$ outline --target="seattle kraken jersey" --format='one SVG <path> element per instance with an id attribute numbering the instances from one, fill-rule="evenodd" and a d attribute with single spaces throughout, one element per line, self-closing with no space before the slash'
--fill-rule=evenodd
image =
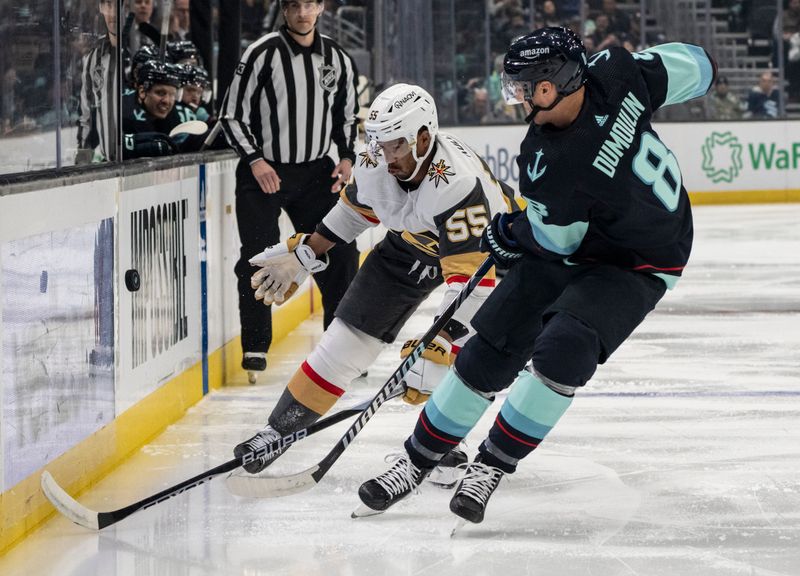
<path id="1" fill-rule="evenodd" d="M 671 288 L 677 281 L 689 257 L 693 232 L 690 204 L 677 159 L 659 138 L 651 123 L 652 113 L 662 106 L 678 103 L 706 94 L 713 82 L 713 62 L 701 47 L 671 42 L 632 55 L 623 48 L 611 48 L 595 54 L 588 62 L 585 100 L 577 119 L 567 129 L 557 130 L 548 125 L 538 126 L 532 123 L 522 144 L 518 162 L 520 170 L 520 191 L 527 201 L 526 218 L 517 218 L 512 229 L 514 236 L 525 248 L 546 258 L 562 259 L 572 264 L 600 262 L 658 275 Z"/>

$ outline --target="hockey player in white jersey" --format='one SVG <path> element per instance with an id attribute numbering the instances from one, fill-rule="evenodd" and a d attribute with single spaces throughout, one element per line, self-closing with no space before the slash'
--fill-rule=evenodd
<path id="1" fill-rule="evenodd" d="M 263 448 L 282 436 L 312 424 L 331 408 L 352 380 L 367 370 L 385 344 L 392 343 L 411 314 L 443 281 L 448 286 L 440 306 L 444 309 L 485 258 L 479 251 L 480 236 L 495 213 L 517 211 L 512 189 L 495 178 L 481 158 L 455 137 L 439 132 L 436 108 L 432 97 L 419 86 L 398 84 L 382 92 L 374 101 L 365 122 L 367 149 L 361 153 L 354 171 L 354 180 L 340 192 L 340 199 L 312 234 L 297 234 L 249 260 L 260 269 L 251 277 L 256 296 L 267 304 L 284 302 L 310 274 L 326 269 L 326 252 L 338 243 L 349 243 L 368 228 L 383 224 L 389 231 L 369 254 L 336 310 L 335 318 L 315 348 L 291 378 L 262 431 L 233 449 L 237 457 Z M 419 359 L 405 379 L 404 399 L 413 404 L 424 402 L 448 368 L 455 354 L 471 333 L 470 318 L 495 286 L 494 270 L 489 272 Z M 260 472 L 279 454 L 273 452 L 244 466 L 249 473 Z M 403 345 L 403 357 L 417 344 L 412 340 Z"/>

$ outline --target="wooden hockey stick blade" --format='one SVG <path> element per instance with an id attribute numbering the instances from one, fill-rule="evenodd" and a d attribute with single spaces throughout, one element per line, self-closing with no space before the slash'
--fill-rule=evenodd
<path id="1" fill-rule="evenodd" d="M 66 492 L 46 470 L 41 476 L 41 485 L 43 493 L 58 511 L 73 522 L 90 530 L 100 530 L 121 520 L 141 510 L 151 507 L 209 481 L 216 476 L 230 472 L 243 465 L 246 456 L 233 459 L 164 490 L 120 509 L 107 512 L 97 512 L 81 504 Z M 265 453 L 287 447 L 299 440 L 340 422 L 349 417 L 359 414 L 369 405 L 370 399 L 359 404 L 340 411 L 305 428 L 287 435 L 272 443 L 264 449 Z M 394 395 L 399 395 L 402 391 L 401 387 Z"/>

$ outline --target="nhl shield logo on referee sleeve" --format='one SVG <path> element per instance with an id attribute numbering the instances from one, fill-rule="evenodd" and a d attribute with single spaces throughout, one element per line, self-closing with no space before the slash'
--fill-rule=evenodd
<path id="1" fill-rule="evenodd" d="M 319 83 L 322 88 L 328 91 L 333 91 L 336 84 L 337 77 L 336 70 L 332 65 L 322 65 L 319 69 Z"/>

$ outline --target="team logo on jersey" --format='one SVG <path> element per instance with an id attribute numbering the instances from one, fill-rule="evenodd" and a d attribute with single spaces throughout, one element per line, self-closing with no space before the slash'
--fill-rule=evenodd
<path id="1" fill-rule="evenodd" d="M 595 119 L 598 125 L 598 126 L 603 127 L 607 121 L 609 116 L 607 115 L 595 115 Z"/>
<path id="2" fill-rule="evenodd" d="M 332 65 L 323 65 L 318 69 L 319 73 L 319 84 L 324 90 L 333 91 L 336 84 L 337 77 L 336 70 Z"/>
<path id="3" fill-rule="evenodd" d="M 729 131 L 722 133 L 715 131 L 706 139 L 702 148 L 703 160 L 702 169 L 708 178 L 714 183 L 723 182 L 731 182 L 738 177 L 742 167 L 742 146 L 737 137 Z"/>
<path id="4" fill-rule="evenodd" d="M 373 157 L 368 151 L 364 151 L 360 153 L 359 152 L 360 162 L 361 167 L 365 166 L 369 168 L 373 168 L 378 166 L 377 158 L 373 158 Z"/>
<path id="5" fill-rule="evenodd" d="M 146 121 L 145 111 L 140 109 L 136 109 L 138 110 L 134 110 L 134 116 L 135 120 L 142 122 Z"/>
<path id="6" fill-rule="evenodd" d="M 535 157 L 536 155 L 535 161 L 533 167 L 531 167 L 530 163 L 528 164 L 527 171 L 528 176 L 533 183 L 542 176 L 543 176 L 546 170 L 547 166 L 542 166 L 541 171 L 539 168 L 540 161 L 543 155 L 543 150 L 541 149 L 536 152 Z"/>
<path id="7" fill-rule="evenodd" d="M 448 176 L 453 176 L 456 174 L 451 171 L 451 167 L 446 165 L 444 159 L 441 159 L 438 163 L 434 164 L 432 163 L 428 171 L 429 181 L 434 181 L 436 187 L 438 188 L 440 181 L 444 181 L 445 184 L 449 184 Z"/>

